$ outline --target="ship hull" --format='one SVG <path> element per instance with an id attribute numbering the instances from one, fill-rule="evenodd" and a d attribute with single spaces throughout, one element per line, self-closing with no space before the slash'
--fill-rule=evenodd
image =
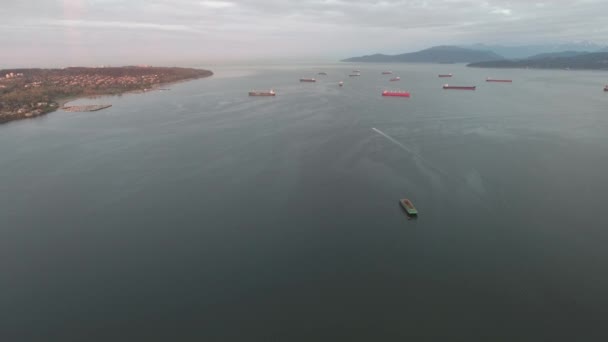
<path id="1" fill-rule="evenodd" d="M 417 209 L 413 206 L 412 202 L 408 199 L 401 199 L 400 202 L 400 204 L 409 216 L 416 216 L 419 214 L 418 213 Z"/>
<path id="2" fill-rule="evenodd" d="M 444 84 L 443 89 L 450 90 L 476 90 L 476 86 L 445 86 Z"/>
<path id="3" fill-rule="evenodd" d="M 272 93 L 251 93 L 250 91 L 249 96 L 276 96 L 276 94 Z"/>
<path id="4" fill-rule="evenodd" d="M 387 97 L 404 97 L 408 98 L 412 95 L 408 92 L 396 92 L 384 91 L 383 93 L 382 91 L 382 96 Z"/>

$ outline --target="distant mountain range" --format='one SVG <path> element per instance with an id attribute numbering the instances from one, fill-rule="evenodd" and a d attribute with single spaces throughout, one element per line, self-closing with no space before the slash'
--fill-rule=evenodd
<path id="1" fill-rule="evenodd" d="M 471 63 L 485 61 L 503 60 L 503 57 L 491 51 L 477 50 L 454 46 L 438 46 L 416 52 L 392 55 L 377 54 L 359 57 L 348 58 L 342 62 L 378 62 L 382 63 L 397 62 L 415 62 L 438 63 Z"/>
<path id="2" fill-rule="evenodd" d="M 608 52 L 608 47 L 596 44 L 591 42 L 584 41 L 582 42 L 551 44 L 524 45 L 518 46 L 489 45 L 483 44 L 464 45 L 460 47 L 478 50 L 492 51 L 508 59 L 524 59 L 536 55 L 548 53 L 556 53 L 566 51 L 589 52 Z"/>
<path id="3" fill-rule="evenodd" d="M 565 69 L 591 69 L 608 70 L 608 47 L 603 48 L 597 44 L 586 42 L 579 43 L 552 45 L 534 45 L 515 47 L 493 46 L 479 44 L 473 45 L 477 49 L 455 46 L 436 46 L 416 52 L 393 55 L 377 54 L 345 59 L 343 62 L 368 62 L 385 63 L 408 62 L 441 63 L 469 63 L 468 66 L 475 67 L 514 68 L 542 68 Z M 519 56 L 526 55 L 526 57 L 504 57 L 500 54 L 489 49 L 498 49 L 498 51 L 506 52 L 508 56 Z M 551 51 L 559 48 L 571 48 L 557 51 Z M 540 53 L 529 54 L 533 51 L 541 51 Z"/>
<path id="4" fill-rule="evenodd" d="M 585 53 L 572 55 L 572 51 L 562 52 L 563 53 L 538 55 L 527 59 L 488 61 L 472 63 L 467 66 L 471 67 L 492 68 L 531 68 L 554 69 L 581 69 L 608 70 L 608 52 Z"/>
<path id="5" fill-rule="evenodd" d="M 561 51 L 563 52 L 545 53 L 544 53 L 532 56 L 527 58 L 529 60 L 536 60 L 548 58 L 562 58 L 573 57 L 590 53 L 590 52 L 586 51 L 580 52 L 582 51 Z"/>

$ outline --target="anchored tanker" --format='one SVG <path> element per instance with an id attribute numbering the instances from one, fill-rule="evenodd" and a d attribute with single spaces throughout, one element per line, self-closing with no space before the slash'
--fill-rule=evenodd
<path id="1" fill-rule="evenodd" d="M 476 88 L 476 86 L 451 86 L 447 84 L 445 84 L 444 86 L 443 84 L 443 89 L 448 89 L 465 90 L 475 90 Z"/>
<path id="2" fill-rule="evenodd" d="M 382 96 L 389 97 L 410 97 L 410 93 L 406 91 L 390 91 L 386 90 L 382 92 Z"/>
<path id="3" fill-rule="evenodd" d="M 510 83 L 513 81 L 509 79 L 498 79 L 486 78 L 486 82 L 495 82 L 506 83 Z"/>

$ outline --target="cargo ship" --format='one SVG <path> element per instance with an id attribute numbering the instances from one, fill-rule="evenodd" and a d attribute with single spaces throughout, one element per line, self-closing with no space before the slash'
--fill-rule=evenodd
<path id="1" fill-rule="evenodd" d="M 497 82 L 506 83 L 510 83 L 513 81 L 509 79 L 498 79 L 486 78 L 486 82 Z"/>
<path id="2" fill-rule="evenodd" d="M 447 84 L 445 84 L 444 86 L 443 84 L 443 89 L 449 89 L 466 90 L 475 90 L 476 88 L 476 86 L 451 86 Z"/>
<path id="3" fill-rule="evenodd" d="M 391 78 L 390 81 L 399 81 L 400 79 L 400 77 L 393 77 L 395 78 Z"/>
<path id="4" fill-rule="evenodd" d="M 316 82 L 316 79 L 314 78 L 302 78 L 301 77 L 300 82 Z"/>
<path id="5" fill-rule="evenodd" d="M 410 97 L 410 92 L 404 91 L 391 91 L 385 90 L 382 92 L 382 96 L 391 97 Z"/>
<path id="6" fill-rule="evenodd" d="M 268 91 L 256 91 L 254 90 L 249 92 L 249 96 L 275 96 L 276 94 L 274 90 L 272 89 Z"/>
<path id="7" fill-rule="evenodd" d="M 414 206 L 412 202 L 408 199 L 401 199 L 400 202 L 401 206 L 404 208 L 408 215 L 412 216 L 416 216 L 418 215 L 418 211 L 417 210 Z"/>
<path id="8" fill-rule="evenodd" d="M 361 76 L 361 74 L 359 73 L 353 73 L 355 74 L 351 74 L 348 76 L 352 77 Z"/>
<path id="9" fill-rule="evenodd" d="M 388 75 L 392 74 L 392 71 L 383 71 L 382 74 L 384 75 Z"/>
<path id="10" fill-rule="evenodd" d="M 358 70 L 354 70 L 351 72 L 355 73 L 359 73 L 362 71 Z"/>
<path id="11" fill-rule="evenodd" d="M 325 72 L 319 72 L 318 75 L 327 75 L 327 73 Z"/>
<path id="12" fill-rule="evenodd" d="M 450 72 L 449 74 L 439 74 L 438 77 L 444 78 L 448 77 L 452 77 L 453 76 Z"/>

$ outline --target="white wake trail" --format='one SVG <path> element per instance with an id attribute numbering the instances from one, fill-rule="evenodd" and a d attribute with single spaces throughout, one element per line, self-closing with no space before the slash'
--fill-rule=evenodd
<path id="1" fill-rule="evenodd" d="M 400 142 L 392 137 L 376 128 L 372 128 L 373 131 L 379 134 L 395 144 L 405 151 L 412 155 L 417 159 L 422 162 L 429 168 L 445 176 L 449 176 L 447 173 L 440 169 L 434 166 L 417 153 Z"/>
<path id="2" fill-rule="evenodd" d="M 490 211 L 494 211 L 494 209 L 488 206 L 484 201 L 483 197 L 478 193 L 471 188 L 467 180 L 451 174 L 439 168 L 434 166 L 417 153 L 400 142 L 392 137 L 376 128 L 372 128 L 373 131 L 379 134 L 395 144 L 405 151 L 412 155 L 417 161 L 418 167 L 426 167 L 433 170 L 447 178 L 453 179 L 465 185 L 473 195 L 479 199 L 484 207 Z"/>
<path id="3" fill-rule="evenodd" d="M 398 141 L 391 137 L 385 133 L 381 131 L 376 128 L 372 128 L 372 130 L 388 139 L 390 141 L 394 143 L 400 147 L 407 152 L 416 155 L 416 153 L 407 148 L 407 147 Z"/>

